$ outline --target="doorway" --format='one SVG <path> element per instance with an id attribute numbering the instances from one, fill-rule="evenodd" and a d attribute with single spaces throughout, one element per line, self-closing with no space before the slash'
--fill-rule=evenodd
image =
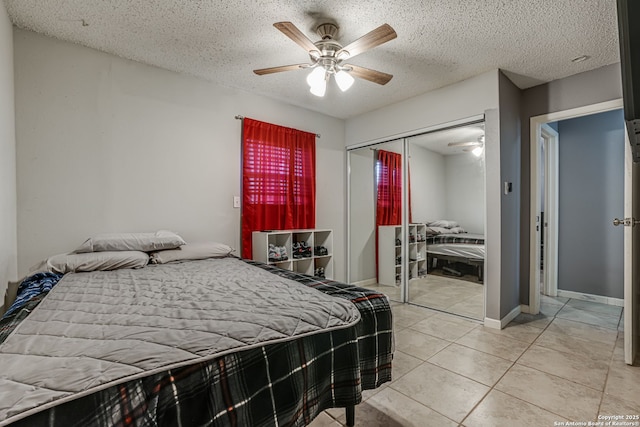
<path id="1" fill-rule="evenodd" d="M 614 227 L 612 220 L 628 212 L 625 199 L 629 189 L 625 174 L 628 151 L 621 99 L 591 106 L 531 118 L 531 219 L 530 234 L 531 242 L 529 311 L 533 314 L 540 312 L 540 301 L 554 302 L 562 298 L 570 311 L 575 308 L 577 320 L 588 318 L 588 313 L 578 311 L 594 303 L 607 304 L 608 327 L 617 329 L 625 296 L 625 288 L 630 279 L 631 263 L 623 261 L 627 255 L 625 249 L 631 230 L 621 230 L 627 227 Z"/>

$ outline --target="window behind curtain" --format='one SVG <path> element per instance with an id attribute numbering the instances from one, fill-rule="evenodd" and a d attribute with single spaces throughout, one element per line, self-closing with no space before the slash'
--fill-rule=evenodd
<path id="1" fill-rule="evenodd" d="M 315 228 L 315 134 L 245 118 L 243 124 L 243 199 L 242 222 L 242 258 L 252 258 L 252 231 Z"/>

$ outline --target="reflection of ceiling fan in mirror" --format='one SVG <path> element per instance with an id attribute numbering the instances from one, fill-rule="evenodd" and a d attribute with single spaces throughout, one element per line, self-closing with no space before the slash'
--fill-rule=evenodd
<path id="1" fill-rule="evenodd" d="M 470 152 L 478 157 L 483 153 L 484 147 L 484 136 L 480 136 L 476 141 L 456 142 L 452 142 L 448 143 L 448 147 L 462 147 L 464 152 Z"/>
<path id="2" fill-rule="evenodd" d="M 316 30 L 321 39 L 314 43 L 291 22 L 280 22 L 273 24 L 276 28 L 307 51 L 310 58 L 310 63 L 288 65 L 254 70 L 256 74 L 263 75 L 286 71 L 301 69 L 313 69 L 307 78 L 311 93 L 317 96 L 324 96 L 327 82 L 333 74 L 340 89 L 345 92 L 353 83 L 355 76 L 381 85 L 388 83 L 393 75 L 343 62 L 397 37 L 392 27 L 387 24 L 382 25 L 344 47 L 335 40 L 339 28 L 334 23 L 321 23 Z"/>

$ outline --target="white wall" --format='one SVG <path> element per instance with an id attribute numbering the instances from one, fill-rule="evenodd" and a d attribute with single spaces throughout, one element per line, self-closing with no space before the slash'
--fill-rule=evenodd
<path id="1" fill-rule="evenodd" d="M 218 86 L 200 79 L 141 64 L 87 48 L 16 29 L 14 33 L 16 81 L 18 204 L 18 266 L 21 273 L 46 256 L 72 250 L 90 235 L 101 232 L 130 231 L 150 231 L 163 228 L 178 231 L 187 241 L 217 240 L 239 248 L 240 210 L 232 208 L 232 196 L 240 194 L 241 122 L 233 117 L 239 115 L 321 134 L 317 142 L 317 227 L 334 229 L 335 277 L 344 280 L 345 190 L 344 121 L 243 92 Z"/>
<path id="2" fill-rule="evenodd" d="M 351 194 L 350 203 L 350 229 L 351 239 L 350 250 L 351 264 L 349 282 L 351 283 L 376 279 L 376 254 L 375 245 L 376 215 L 375 184 L 374 169 L 376 160 L 374 150 L 367 147 L 357 150 L 351 151 L 349 157 Z"/>
<path id="3" fill-rule="evenodd" d="M 445 164 L 445 199 L 446 213 L 441 217 L 457 221 L 468 233 L 484 234 L 485 218 L 485 174 L 483 157 L 477 157 L 469 153 L 444 156 Z"/>
<path id="4" fill-rule="evenodd" d="M 487 267 L 485 271 L 485 283 L 487 296 L 486 307 L 486 318 L 496 321 L 504 316 L 504 311 L 510 311 L 512 298 L 503 301 L 503 292 L 511 293 L 513 287 L 517 293 L 519 283 L 510 277 L 503 281 L 502 261 L 502 226 L 500 220 L 502 204 L 501 191 L 501 169 L 505 166 L 509 165 L 509 172 L 519 167 L 519 157 L 515 160 L 510 157 L 501 163 L 501 139 L 499 85 L 500 74 L 498 70 L 493 70 L 472 78 L 347 120 L 346 125 L 345 143 L 349 146 L 377 140 L 391 139 L 395 136 L 479 115 L 485 114 L 485 146 L 487 211 L 488 219 L 485 234 L 487 238 Z M 512 237 L 505 235 L 505 239 L 518 239 L 517 233 Z M 513 262 L 510 257 L 504 262 Z"/>
<path id="5" fill-rule="evenodd" d="M 445 218 L 446 214 L 446 199 L 445 156 L 422 147 L 415 144 L 409 144 L 410 160 L 411 198 L 412 216 L 412 221 L 418 223 L 423 223 L 432 220 Z"/>
<path id="6" fill-rule="evenodd" d="M 0 2 L 0 305 L 2 305 L 7 282 L 17 280 L 16 189 L 16 151 L 14 91 L 13 30 L 3 2 Z"/>

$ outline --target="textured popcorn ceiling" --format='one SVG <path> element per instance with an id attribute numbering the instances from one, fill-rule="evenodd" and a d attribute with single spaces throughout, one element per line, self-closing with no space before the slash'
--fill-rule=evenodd
<path id="1" fill-rule="evenodd" d="M 199 0 L 4 0 L 13 23 L 19 27 L 167 69 L 197 76 L 213 82 L 263 95 L 339 118 L 354 116 L 501 67 L 520 89 L 619 62 L 615 0 L 369 0 L 365 1 Z M 345 45 L 386 22 L 399 34 L 396 39 L 353 58 L 350 63 L 394 74 L 394 78 L 385 87 L 359 79 L 347 93 L 341 93 L 332 81 L 323 99 L 311 95 L 305 82 L 307 71 L 299 70 L 263 76 L 254 75 L 253 69 L 307 62 L 308 56 L 304 50 L 273 27 L 274 22 L 291 21 L 313 41 L 317 40 L 314 27 L 328 19 L 340 25 L 338 41 Z M 574 64 L 570 59 L 587 54 L 591 59 Z"/>

